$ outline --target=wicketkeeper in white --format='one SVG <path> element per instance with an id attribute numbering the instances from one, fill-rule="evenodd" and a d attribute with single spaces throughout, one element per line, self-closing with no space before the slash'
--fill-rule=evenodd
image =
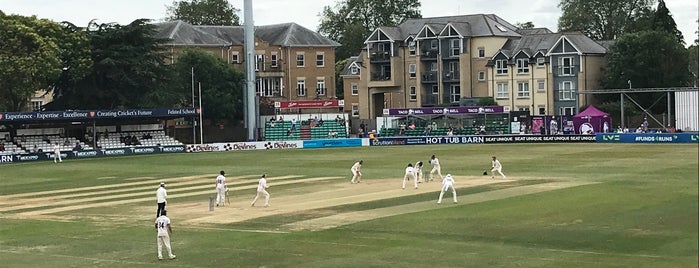
<path id="1" fill-rule="evenodd" d="M 256 195 L 252 201 L 251 206 L 254 206 L 256 202 L 260 195 L 264 195 L 265 197 L 265 207 L 269 207 L 269 201 L 270 195 L 266 190 L 268 187 L 266 180 L 266 174 L 263 174 L 258 183 L 257 191 Z"/>
<path id="2" fill-rule="evenodd" d="M 225 205 L 226 191 L 227 188 L 226 183 L 225 173 L 222 169 L 216 179 L 216 187 L 217 193 L 216 206 L 221 206 Z"/>
<path id="3" fill-rule="evenodd" d="M 351 182 L 352 183 L 357 183 L 361 182 L 361 175 L 362 177 L 361 171 L 361 167 L 363 163 L 363 160 L 361 160 L 357 162 L 351 167 L 351 171 L 353 175 Z"/>
<path id="4" fill-rule="evenodd" d="M 162 252 L 163 243 L 164 244 L 169 257 L 169 259 L 175 259 L 176 255 L 172 254 L 169 234 L 172 233 L 171 224 L 171 220 L 167 216 L 167 211 L 162 211 L 160 216 L 155 220 L 155 227 L 157 230 L 157 239 L 158 259 L 161 260 L 163 259 Z"/>
<path id="5" fill-rule="evenodd" d="M 437 204 L 441 204 L 444 193 L 450 188 L 451 188 L 453 197 L 453 202 L 457 204 L 457 194 L 454 187 L 454 180 L 451 175 L 452 174 L 447 174 L 444 178 L 442 182 L 442 187 Z"/>
<path id="6" fill-rule="evenodd" d="M 443 177 L 441 173 L 441 169 L 440 164 L 438 158 L 437 159 L 435 155 L 432 155 L 430 161 L 430 163 L 433 167 L 431 171 L 430 172 L 430 180 L 431 182 L 434 178 L 434 174 L 436 173 L 440 178 L 440 180 L 444 178 Z"/>
<path id="7" fill-rule="evenodd" d="M 417 183 L 417 179 L 413 165 L 410 163 L 406 166 L 404 178 L 403 177 L 402 189 L 405 189 L 405 185 L 407 180 L 411 180 L 411 178 L 414 182 L 414 186 L 416 190 L 418 187 Z"/>
<path id="8" fill-rule="evenodd" d="M 492 165 L 491 174 L 491 178 L 494 178 L 495 171 L 496 171 L 501 175 L 504 180 L 506 177 L 502 172 L 502 166 L 498 159 L 497 161 L 496 155 L 495 157 L 494 155 L 492 158 Z"/>

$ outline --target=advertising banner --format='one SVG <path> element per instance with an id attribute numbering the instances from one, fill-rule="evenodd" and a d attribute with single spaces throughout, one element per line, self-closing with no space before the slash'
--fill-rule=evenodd
<path id="1" fill-rule="evenodd" d="M 351 138 L 347 139 L 333 139 L 311 140 L 303 140 L 303 149 L 310 148 L 317 148 L 340 147 L 361 147 L 363 143 L 363 139 L 359 138 Z"/>
<path id="2" fill-rule="evenodd" d="M 699 134 L 675 133 L 664 133 L 652 134 L 638 133 L 640 134 L 632 133 L 625 133 L 621 134 L 613 133 L 604 133 L 600 134 L 596 134 L 596 142 L 615 143 L 699 143 Z"/>
<path id="3" fill-rule="evenodd" d="M 473 144 L 496 143 L 548 143 L 571 142 L 595 142 L 595 136 L 589 135 L 562 135 L 558 136 L 524 135 L 508 135 L 504 136 L 464 136 L 442 137 L 411 137 L 389 138 L 380 138 L 370 141 L 371 146 L 413 145 L 438 144 Z"/>
<path id="4" fill-rule="evenodd" d="M 221 143 L 199 144 L 191 144 L 186 146 L 186 152 L 203 152 L 226 151 L 234 151 L 257 150 L 284 149 L 298 149 L 303 148 L 303 141 L 266 141 L 264 142 L 239 142 Z"/>
<path id="5" fill-rule="evenodd" d="M 395 116 L 406 115 L 432 115 L 455 114 L 475 114 L 498 113 L 504 113 L 504 106 L 465 106 L 463 107 L 445 107 L 423 108 L 407 108 L 385 109 L 383 110 L 384 115 Z"/>
<path id="6" fill-rule="evenodd" d="M 298 100 L 296 101 L 281 101 L 275 102 L 275 108 L 280 108 L 284 109 L 291 108 L 333 108 L 344 106 L 344 100 Z"/>
<path id="7" fill-rule="evenodd" d="M 146 154 L 173 153 L 180 153 L 185 151 L 185 146 L 158 146 L 156 147 L 129 147 L 94 150 L 70 151 L 61 151 L 61 157 L 63 160 L 79 158 L 88 158 L 114 156 Z M 5 164 L 25 162 L 44 160 L 53 160 L 55 154 L 52 152 L 44 152 L 42 153 L 16 154 L 12 155 L 0 155 L 0 164 Z"/>
<path id="8" fill-rule="evenodd" d="M 67 120 L 107 119 L 124 119 L 128 118 L 161 117 L 187 117 L 199 115 L 200 110 L 195 108 L 157 108 L 155 109 L 135 109 L 113 110 L 83 110 L 61 111 L 46 111 L 24 112 L 0 112 L 0 122 L 23 121 L 38 121 Z"/>

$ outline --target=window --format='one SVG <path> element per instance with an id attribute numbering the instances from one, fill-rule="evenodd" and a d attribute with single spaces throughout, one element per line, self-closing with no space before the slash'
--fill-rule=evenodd
<path id="1" fill-rule="evenodd" d="M 484 58 L 485 56 L 485 48 L 483 47 L 479 47 L 478 50 L 478 57 L 480 58 Z"/>
<path id="2" fill-rule="evenodd" d="M 413 56 L 416 55 L 416 42 L 411 40 L 409 43 L 408 47 L 409 53 L 409 55 Z"/>
<path id="3" fill-rule="evenodd" d="M 265 69 L 264 62 L 265 64 L 264 58 L 265 60 L 264 55 L 259 54 L 255 55 L 255 71 L 261 71 L 259 70 L 265 71 Z"/>
<path id="4" fill-rule="evenodd" d="M 438 64 L 436 62 L 432 62 L 430 66 L 430 71 L 436 72 L 437 70 L 438 72 Z"/>
<path id="5" fill-rule="evenodd" d="M 280 82 L 281 82 L 280 78 L 268 77 L 262 77 L 256 79 L 256 91 L 259 96 L 263 96 L 268 97 L 273 96 L 280 93 Z"/>
<path id="6" fill-rule="evenodd" d="M 519 82 L 518 84 L 518 88 L 517 97 L 520 98 L 530 98 L 529 85 L 527 82 Z"/>
<path id="7" fill-rule="evenodd" d="M 352 116 L 355 117 L 359 117 L 359 104 L 357 103 L 352 103 Z"/>
<path id="8" fill-rule="evenodd" d="M 236 51 L 237 52 L 233 52 L 233 54 L 231 56 L 231 63 L 240 63 L 239 57 L 239 53 Z"/>
<path id="9" fill-rule="evenodd" d="M 508 84 L 506 83 L 498 83 L 497 85 L 496 98 L 499 99 L 505 99 L 509 98 L 509 93 Z"/>
<path id="10" fill-rule="evenodd" d="M 543 106 L 538 106 L 538 114 L 541 115 L 545 115 L 545 107 Z"/>
<path id="11" fill-rule="evenodd" d="M 358 75 L 360 71 L 358 66 L 354 65 L 353 64 L 350 68 L 350 73 L 354 75 Z"/>
<path id="12" fill-rule="evenodd" d="M 565 81 L 560 84 L 559 93 L 559 100 L 574 100 L 574 91 L 575 89 L 573 83 L 570 81 Z"/>
<path id="13" fill-rule="evenodd" d="M 455 57 L 453 56 L 458 56 L 460 53 L 460 39 L 452 39 L 450 42 L 450 56 Z"/>
<path id="14" fill-rule="evenodd" d="M 378 43 L 377 46 L 377 51 L 380 52 L 384 52 L 386 51 L 386 47 L 384 43 Z"/>
<path id="15" fill-rule="evenodd" d="M 529 60 L 525 58 L 519 58 L 521 59 L 517 59 L 517 70 L 518 74 L 524 74 L 529 73 Z"/>
<path id="16" fill-rule="evenodd" d="M 446 74 L 447 80 L 458 80 L 459 78 L 459 63 L 454 61 L 452 61 L 447 65 L 447 69 L 448 67 Z"/>
<path id="17" fill-rule="evenodd" d="M 301 78 L 300 78 L 298 79 L 297 80 L 297 96 L 306 96 L 306 92 L 305 79 Z"/>
<path id="18" fill-rule="evenodd" d="M 274 68 L 278 67 L 278 55 L 276 53 L 272 53 L 270 58 L 271 60 L 271 67 L 276 67 Z"/>
<path id="19" fill-rule="evenodd" d="M 520 111 L 529 111 L 529 107 L 527 106 L 517 106 L 517 110 Z"/>
<path id="20" fill-rule="evenodd" d="M 573 75 L 573 67 L 572 63 L 573 61 L 572 57 L 561 57 L 563 58 L 559 58 L 559 74 L 563 76 Z"/>
<path id="21" fill-rule="evenodd" d="M 351 86 L 351 94 L 354 95 L 358 95 L 358 84 L 356 83 L 352 83 Z"/>
<path id="22" fill-rule="evenodd" d="M 560 115 L 574 115 L 575 113 L 575 108 L 573 107 L 560 107 L 559 112 L 560 110 Z"/>
<path id="23" fill-rule="evenodd" d="M 41 111 L 43 105 L 43 101 L 41 100 L 33 100 L 32 102 L 31 100 L 32 110 L 33 111 Z"/>
<path id="24" fill-rule="evenodd" d="M 545 65 L 545 58 L 541 57 L 540 57 L 538 58 L 537 59 L 537 68 L 543 68 Z"/>
<path id="25" fill-rule="evenodd" d="M 496 73 L 499 75 L 505 75 L 508 73 L 507 66 L 507 60 L 496 60 L 495 64 L 496 68 Z"/>
<path id="26" fill-rule="evenodd" d="M 481 81 L 485 81 L 486 79 L 485 73 L 484 71 L 480 71 L 479 73 L 478 71 L 478 80 Z"/>
<path id="27" fill-rule="evenodd" d="M 321 77 L 317 78 L 317 87 L 316 91 L 317 95 L 322 96 L 326 95 L 327 93 L 327 89 L 325 85 L 325 81 L 324 77 Z"/>
<path id="28" fill-rule="evenodd" d="M 324 67 L 324 54 L 321 52 L 316 55 L 316 66 L 319 67 Z"/>
<path id="29" fill-rule="evenodd" d="M 416 64 L 409 64 L 409 74 L 410 78 L 416 78 Z"/>
<path id="30" fill-rule="evenodd" d="M 433 85 L 432 88 L 432 94 L 436 94 L 435 95 L 439 94 L 439 87 L 437 85 Z"/>
<path id="31" fill-rule="evenodd" d="M 537 80 L 537 82 L 538 86 L 537 91 L 542 92 L 546 91 L 545 90 L 545 81 L 543 80 Z"/>
<path id="32" fill-rule="evenodd" d="M 438 49 L 438 40 L 431 40 L 431 46 L 430 46 L 432 50 L 434 50 Z"/>
<path id="33" fill-rule="evenodd" d="M 409 100 L 412 101 L 416 101 L 417 97 L 416 91 L 416 87 L 415 86 L 411 86 L 409 90 L 410 90 L 409 93 Z"/>
<path id="34" fill-rule="evenodd" d="M 451 85 L 450 88 L 450 102 L 453 103 L 458 103 L 460 100 L 460 86 L 458 85 Z"/>
<path id="35" fill-rule="evenodd" d="M 297 67 L 303 67 L 305 66 L 305 62 L 304 55 L 303 53 L 298 53 L 296 56 L 296 61 Z"/>

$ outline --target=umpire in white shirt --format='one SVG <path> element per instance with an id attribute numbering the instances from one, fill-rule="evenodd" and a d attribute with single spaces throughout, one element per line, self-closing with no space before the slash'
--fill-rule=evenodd
<path id="1" fill-rule="evenodd" d="M 167 193 L 165 187 L 165 183 L 161 182 L 159 187 L 156 192 L 157 202 L 158 207 L 157 210 L 156 214 L 156 218 L 160 216 L 165 209 L 166 203 Z"/>

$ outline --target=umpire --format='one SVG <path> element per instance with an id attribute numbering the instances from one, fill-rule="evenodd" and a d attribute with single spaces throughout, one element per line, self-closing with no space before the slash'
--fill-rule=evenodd
<path id="1" fill-rule="evenodd" d="M 156 192 L 157 202 L 158 207 L 157 210 L 156 214 L 156 218 L 160 216 L 165 210 L 165 209 L 167 194 L 165 187 L 165 183 L 161 182 L 159 187 Z"/>

